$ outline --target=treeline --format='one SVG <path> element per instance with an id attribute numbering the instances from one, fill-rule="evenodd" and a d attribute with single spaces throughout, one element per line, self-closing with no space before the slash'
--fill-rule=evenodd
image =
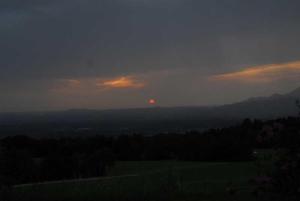
<path id="1" fill-rule="evenodd" d="M 13 184 L 54 180 L 104 176 L 116 160 L 181 160 L 204 161 L 245 161 L 252 160 L 253 156 L 253 150 L 257 148 L 268 148 L 283 147 L 290 143 L 295 137 L 295 133 L 299 133 L 300 122 L 298 118 L 289 118 L 270 121 L 246 120 L 241 124 L 227 128 L 219 129 L 212 129 L 204 132 L 190 131 L 183 134 L 171 133 L 149 136 L 145 136 L 141 134 L 123 135 L 112 137 L 102 135 L 98 135 L 93 137 L 73 137 L 54 139 L 47 138 L 39 139 L 33 138 L 26 136 L 21 136 L 7 137 L 0 140 L 0 175 L 2 180 Z"/>

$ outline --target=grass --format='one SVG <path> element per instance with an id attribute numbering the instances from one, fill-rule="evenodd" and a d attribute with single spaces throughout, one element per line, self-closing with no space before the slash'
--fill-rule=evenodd
<path id="1" fill-rule="evenodd" d="M 110 178 L 91 181 L 85 181 L 66 183 L 41 185 L 21 187 L 14 189 L 14 198 L 19 201 L 25 200 L 58 201 L 93 201 L 97 200 L 106 201 L 140 201 L 147 200 L 151 201 L 160 200 L 170 200 L 174 201 L 193 200 L 251 200 L 255 199 L 251 195 L 251 186 L 248 181 L 252 177 L 256 175 L 256 168 L 254 162 L 216 163 L 194 162 L 164 161 L 144 161 L 140 162 L 134 161 L 117 162 L 114 167 L 109 173 Z M 225 190 L 230 187 L 238 191 L 236 195 L 231 195 Z M 128 175 L 130 176 L 116 177 L 114 176 Z"/>
<path id="2" fill-rule="evenodd" d="M 227 177 L 240 177 L 244 175 L 253 175 L 255 172 L 255 167 L 253 162 L 199 162 L 165 161 L 141 161 L 143 162 L 135 161 L 121 161 L 116 163 L 115 167 L 110 170 L 109 175 L 115 175 L 138 174 L 145 174 L 155 172 L 163 171 L 171 169 L 185 173 L 191 174 L 191 171 L 196 170 L 196 175 L 191 175 L 194 177 L 200 177 L 200 179 L 209 175 L 210 177 L 215 178 L 219 178 L 223 176 Z M 223 170 L 227 175 L 223 174 Z M 222 172 L 218 171 L 222 170 Z"/>

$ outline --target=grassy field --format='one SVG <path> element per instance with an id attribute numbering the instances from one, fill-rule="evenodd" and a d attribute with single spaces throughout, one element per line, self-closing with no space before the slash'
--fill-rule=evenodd
<path id="1" fill-rule="evenodd" d="M 204 200 L 208 201 L 227 200 L 255 200 L 251 193 L 252 188 L 248 181 L 256 174 L 256 165 L 252 162 L 218 163 L 190 162 L 166 161 L 144 161 L 140 162 L 132 161 L 127 162 L 117 162 L 114 167 L 110 170 L 107 178 L 98 179 L 90 181 L 76 181 L 67 183 L 38 185 L 19 187 L 14 189 L 14 196 L 16 200 L 67 201 L 93 201 L 97 200 L 106 201 L 142 201 L 147 200 L 151 201 L 160 200 L 184 201 L 189 200 Z M 228 193 L 229 188 L 238 190 L 233 196 Z"/>

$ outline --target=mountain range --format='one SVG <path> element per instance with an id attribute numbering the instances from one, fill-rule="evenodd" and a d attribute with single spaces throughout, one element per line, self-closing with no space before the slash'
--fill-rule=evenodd
<path id="1" fill-rule="evenodd" d="M 257 119 L 270 119 L 298 115 L 300 109 L 297 107 L 296 102 L 300 97 L 300 87 L 291 92 L 286 94 L 277 94 L 267 97 L 261 97 L 251 98 L 237 103 L 218 106 L 163 107 L 142 108 L 130 109 L 96 110 L 76 109 L 64 111 L 52 112 L 13 113 L 4 113 L 0 114 L 0 135 L 13 134 L 26 131 L 25 135 L 44 132 L 46 128 L 48 134 L 54 135 L 74 133 L 107 134 L 117 134 L 137 132 L 146 134 L 156 132 L 169 132 L 176 131 L 176 132 L 195 129 L 200 130 L 215 127 L 221 127 L 231 125 L 240 121 L 246 118 Z"/>

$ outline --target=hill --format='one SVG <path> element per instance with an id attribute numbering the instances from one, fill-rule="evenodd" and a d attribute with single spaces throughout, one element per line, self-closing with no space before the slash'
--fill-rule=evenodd
<path id="1" fill-rule="evenodd" d="M 27 134 L 44 133 L 52 135 L 87 134 L 124 134 L 135 132 L 141 132 L 145 134 L 151 134 L 157 132 L 177 132 L 195 129 L 196 130 L 201 130 L 214 127 L 224 127 L 235 123 L 246 118 L 269 119 L 297 115 L 298 110 L 295 103 L 297 99 L 300 99 L 300 87 L 291 92 L 286 94 L 277 94 L 267 97 L 261 97 L 251 98 L 244 101 L 232 104 L 210 107 L 197 106 L 185 107 L 164 107 L 106 110 L 91 110 L 77 109 L 64 111 L 52 112 L 16 113 L 10 113 L 0 114 L 0 131 L 2 135 L 18 134 L 21 132 Z"/>

